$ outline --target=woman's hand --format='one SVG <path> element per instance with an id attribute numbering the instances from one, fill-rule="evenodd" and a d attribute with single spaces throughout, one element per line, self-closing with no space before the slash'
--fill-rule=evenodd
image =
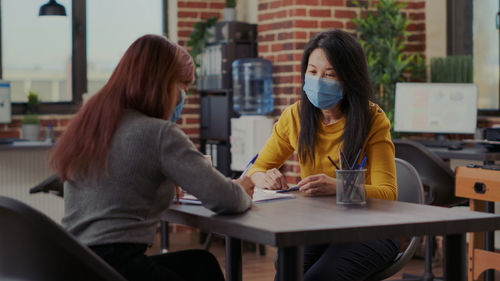
<path id="1" fill-rule="evenodd" d="M 251 178 L 247 176 L 243 176 L 243 177 L 236 179 L 235 179 L 232 181 L 240 185 L 250 197 L 253 197 L 254 189 L 255 185 Z"/>
<path id="2" fill-rule="evenodd" d="M 308 177 L 304 179 L 298 183 L 299 191 L 303 192 L 307 196 L 313 196 L 332 195 L 336 195 L 336 179 L 328 176 L 324 174 L 313 175 Z"/>
<path id="3" fill-rule="evenodd" d="M 177 185 L 175 185 L 175 201 L 178 205 L 180 202 L 180 197 L 181 199 L 184 195 L 184 191 Z"/>
<path id="4" fill-rule="evenodd" d="M 288 185 L 287 185 L 285 176 L 278 171 L 280 170 L 273 168 L 275 169 L 268 170 L 264 173 L 265 172 L 257 172 L 251 175 L 251 178 L 255 184 L 259 187 L 266 189 L 271 189 L 275 190 L 280 189 L 288 189 Z"/>

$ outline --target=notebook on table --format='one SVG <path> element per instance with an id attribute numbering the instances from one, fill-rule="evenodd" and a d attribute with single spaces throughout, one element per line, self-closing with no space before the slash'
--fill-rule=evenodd
<path id="1" fill-rule="evenodd" d="M 256 187 L 254 190 L 253 199 L 253 203 L 257 203 L 255 204 L 266 202 L 277 200 L 287 199 L 291 199 L 295 198 L 295 195 L 287 193 L 280 193 L 275 190 L 268 190 Z M 201 201 L 200 201 L 194 196 L 190 194 L 186 193 L 177 201 L 186 204 L 201 205 Z"/>

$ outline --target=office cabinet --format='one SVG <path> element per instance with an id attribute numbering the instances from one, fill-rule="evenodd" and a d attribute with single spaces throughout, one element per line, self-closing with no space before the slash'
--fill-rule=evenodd
<path id="1" fill-rule="evenodd" d="M 227 93 L 226 95 L 210 96 L 205 95 L 200 98 L 200 124 L 200 138 L 213 140 L 224 141 L 228 139 L 229 129 L 228 117 L 231 112 L 231 104 L 228 99 L 229 95 Z"/>
<path id="2" fill-rule="evenodd" d="M 270 116 L 260 115 L 248 115 L 231 119 L 231 167 L 232 171 L 243 171 L 246 167 L 248 163 L 264 146 L 267 140 L 272 133 L 274 122 L 274 118 Z"/>
<path id="3" fill-rule="evenodd" d="M 251 58 L 257 56 L 257 25 L 238 22 L 218 22 L 215 27 L 215 41 L 207 45 L 201 55 L 201 65 L 197 72 L 197 90 L 200 94 L 200 142 L 202 153 L 211 155 L 215 167 L 226 176 L 232 176 L 231 167 L 231 151 L 229 139 L 231 130 L 230 121 L 231 117 L 238 117 L 233 110 L 232 83 L 232 61 L 241 58 Z"/>

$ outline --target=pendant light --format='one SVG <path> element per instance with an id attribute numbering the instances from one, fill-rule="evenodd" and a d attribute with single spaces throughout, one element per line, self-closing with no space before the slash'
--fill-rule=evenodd
<path id="1" fill-rule="evenodd" d="M 39 12 L 39 16 L 66 16 L 66 12 L 64 6 L 58 3 L 54 0 L 48 0 L 50 1 L 41 6 Z"/>

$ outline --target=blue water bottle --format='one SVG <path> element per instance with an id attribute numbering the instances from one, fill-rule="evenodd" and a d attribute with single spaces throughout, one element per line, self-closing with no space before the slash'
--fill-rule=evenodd
<path id="1" fill-rule="evenodd" d="M 237 112 L 243 115 L 264 115 L 273 111 L 274 107 L 272 92 L 272 65 L 270 61 L 262 58 L 245 58 L 235 60 L 232 64 L 233 90 L 233 109 Z"/>

